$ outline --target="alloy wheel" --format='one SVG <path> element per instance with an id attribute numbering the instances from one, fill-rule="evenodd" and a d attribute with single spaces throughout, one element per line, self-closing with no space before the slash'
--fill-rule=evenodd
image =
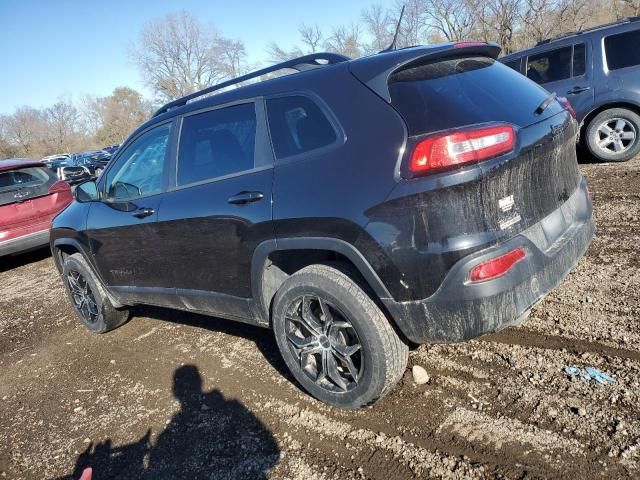
<path id="1" fill-rule="evenodd" d="M 617 154 L 625 152 L 635 144 L 637 134 L 635 126 L 630 122 L 622 118 L 613 118 L 605 121 L 596 129 L 596 143 L 601 150 L 610 154 Z"/>
<path id="2" fill-rule="evenodd" d="M 362 378 L 364 363 L 361 344 L 356 331 L 350 321 L 336 308 L 318 295 L 304 295 L 290 302 L 285 319 L 285 330 L 289 346 L 305 374 L 317 385 L 326 390 L 339 393 L 348 391 L 356 387 Z"/>
<path id="3" fill-rule="evenodd" d="M 67 280 L 70 290 L 73 303 L 75 308 L 86 322 L 92 324 L 96 322 L 98 317 L 98 309 L 96 300 L 90 287 L 87 281 L 83 275 L 76 271 L 70 271 L 67 275 Z"/>

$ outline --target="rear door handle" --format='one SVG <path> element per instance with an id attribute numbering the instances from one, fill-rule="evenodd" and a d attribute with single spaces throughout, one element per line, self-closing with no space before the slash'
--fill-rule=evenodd
<path id="1" fill-rule="evenodd" d="M 585 91 L 590 90 L 591 87 L 585 86 L 576 86 L 571 89 L 572 90 L 567 91 L 567 94 L 573 95 L 578 94 Z"/>
<path id="2" fill-rule="evenodd" d="M 153 215 L 156 211 L 152 208 L 141 208 L 134 213 L 131 215 L 133 216 L 140 219 Z"/>
<path id="3" fill-rule="evenodd" d="M 228 202 L 232 204 L 243 205 L 252 202 L 258 201 L 263 199 L 264 197 L 263 193 L 258 191 L 244 191 L 236 194 L 228 198 Z"/>

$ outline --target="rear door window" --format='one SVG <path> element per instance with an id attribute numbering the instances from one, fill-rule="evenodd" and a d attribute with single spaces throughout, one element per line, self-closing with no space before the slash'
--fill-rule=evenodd
<path id="1" fill-rule="evenodd" d="M 497 61 L 486 57 L 463 57 L 426 63 L 394 73 L 390 78 L 389 89 L 393 106 L 397 109 L 406 121 L 410 136 L 486 122 L 507 122 L 523 127 L 542 120 L 562 110 L 559 104 L 554 103 L 540 116 L 535 115 L 535 110 L 545 99 L 549 93 L 517 72 Z"/>
<path id="2" fill-rule="evenodd" d="M 640 65 L 640 30 L 636 30 L 605 37 L 604 42 L 604 46 L 607 65 L 610 71 L 631 66 Z"/>
<path id="3" fill-rule="evenodd" d="M 572 47 L 568 46 L 528 57 L 527 68 L 527 77 L 540 84 L 571 78 Z"/>
<path id="4" fill-rule="evenodd" d="M 572 77 L 580 76 L 585 74 L 586 58 L 586 54 L 585 43 L 574 45 L 573 50 L 573 54 Z"/>
<path id="5" fill-rule="evenodd" d="M 22 201 L 47 194 L 50 187 L 57 180 L 53 174 L 45 168 L 37 167 L 30 167 L 0 172 L 0 205 L 4 205 L 18 201 Z"/>
<path id="6" fill-rule="evenodd" d="M 185 116 L 182 123 L 178 161 L 177 181 L 179 185 L 185 185 L 229 175 L 253 169 L 255 155 L 256 115 L 254 103 L 247 103 Z"/>
<path id="7" fill-rule="evenodd" d="M 318 105 L 308 97 L 300 95 L 271 98 L 267 100 L 267 107 L 269 127 L 276 157 L 280 159 L 304 153 L 334 144 L 337 140 L 336 132 L 329 120 Z"/>

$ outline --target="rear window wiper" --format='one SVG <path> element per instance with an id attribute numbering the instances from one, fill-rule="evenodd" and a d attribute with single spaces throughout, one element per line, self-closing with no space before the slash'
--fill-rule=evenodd
<path id="1" fill-rule="evenodd" d="M 539 115 L 543 113 L 551 103 L 555 100 L 557 96 L 555 92 L 553 92 L 545 98 L 541 104 L 535 109 L 534 113 L 535 115 Z"/>

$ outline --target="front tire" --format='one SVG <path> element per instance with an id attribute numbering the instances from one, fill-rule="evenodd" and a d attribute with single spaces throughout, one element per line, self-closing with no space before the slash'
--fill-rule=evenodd
<path id="1" fill-rule="evenodd" d="M 589 122 L 585 132 L 586 137 L 585 142 L 587 147 L 592 155 L 601 161 L 623 162 L 632 158 L 640 152 L 640 116 L 634 112 L 623 108 L 613 108 L 601 112 Z"/>
<path id="2" fill-rule="evenodd" d="M 118 309 L 114 307 L 100 282 L 93 273 L 83 257 L 79 252 L 66 257 L 63 265 L 62 276 L 68 298 L 77 316 L 88 329 L 96 333 L 104 333 L 114 329 L 123 324 L 129 319 L 129 311 L 124 308 Z"/>
<path id="3" fill-rule="evenodd" d="M 355 409 L 372 403 L 388 392 L 401 377 L 406 367 L 408 355 L 408 347 L 399 337 L 376 304 L 348 275 L 337 269 L 326 265 L 312 265 L 295 273 L 284 282 L 274 297 L 272 320 L 276 341 L 285 362 L 296 379 L 305 390 L 320 401 L 342 408 Z"/>

